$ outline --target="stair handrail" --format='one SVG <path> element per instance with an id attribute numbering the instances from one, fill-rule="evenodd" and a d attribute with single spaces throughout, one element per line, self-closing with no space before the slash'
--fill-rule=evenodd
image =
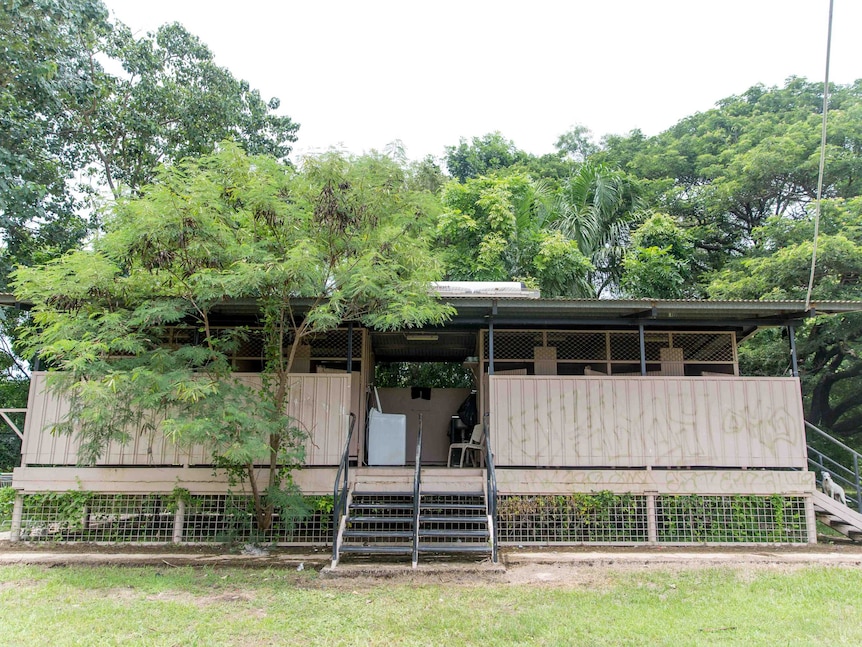
<path id="1" fill-rule="evenodd" d="M 489 413 L 485 412 L 483 421 L 484 429 L 486 477 L 487 515 L 488 513 L 490 523 L 489 534 L 491 543 L 492 557 L 492 561 L 495 565 L 498 561 L 497 530 L 497 482 L 495 466 L 493 456 L 491 449 Z"/>
<path id="2" fill-rule="evenodd" d="M 816 453 L 819 457 L 819 462 L 815 462 L 809 457 L 808 462 L 820 467 L 822 471 L 825 466 L 824 459 L 834 466 L 851 475 L 852 479 L 846 477 L 839 472 L 835 472 L 832 466 L 829 470 L 838 481 L 855 488 L 855 502 L 858 510 L 862 513 L 862 487 L 860 487 L 860 459 L 862 455 L 858 452 L 806 420 L 805 426 L 850 455 L 853 460 L 853 470 L 847 467 L 809 445 L 807 447 L 808 451 Z"/>
<path id="3" fill-rule="evenodd" d="M 415 458 L 413 497 L 414 515 L 413 539 L 412 562 L 412 567 L 417 569 L 418 563 L 419 539 L 420 492 L 421 480 L 421 463 L 423 420 L 423 414 L 419 412 L 419 420 Z"/>
<path id="4" fill-rule="evenodd" d="M 346 443 L 336 475 L 333 491 L 333 537 L 332 558 L 334 564 L 338 559 L 338 538 L 341 521 L 347 510 L 347 498 L 349 486 L 349 452 L 356 419 L 355 413 L 349 412 L 349 425 Z"/>

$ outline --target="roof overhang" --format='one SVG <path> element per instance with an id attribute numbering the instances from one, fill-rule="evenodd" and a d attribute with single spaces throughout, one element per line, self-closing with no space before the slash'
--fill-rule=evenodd
<path id="1" fill-rule="evenodd" d="M 805 302 L 793 300 L 773 301 L 738 300 L 734 301 L 629 299 L 541 299 L 528 292 L 528 296 L 497 295 L 493 294 L 441 295 L 441 300 L 453 306 L 456 312 L 450 321 L 436 328 L 452 328 L 473 329 L 487 326 L 492 320 L 496 326 L 521 327 L 572 327 L 595 326 L 624 328 L 641 325 L 648 327 L 684 327 L 734 329 L 743 336 L 760 327 L 795 325 L 815 315 L 862 312 L 862 301 L 814 301 L 806 308 Z M 213 310 L 225 317 L 249 317 L 259 315 L 259 305 L 256 299 L 227 300 Z M 0 305 L 28 308 L 30 304 L 17 301 L 12 294 L 0 294 Z M 312 305 L 311 300 L 298 299 L 293 303 L 298 314 Z"/>
<path id="2" fill-rule="evenodd" d="M 581 327 L 588 326 L 626 328 L 642 325 L 649 328 L 667 328 L 672 327 L 726 329 L 736 330 L 741 339 L 760 327 L 797 325 L 806 319 L 819 314 L 834 314 L 862 312 L 862 301 L 831 301 L 813 302 L 807 308 L 804 301 L 731 301 L 624 299 L 494 299 L 465 297 L 445 299 L 458 310 L 450 325 L 486 325 L 493 321 L 495 326 L 516 327 Z"/>

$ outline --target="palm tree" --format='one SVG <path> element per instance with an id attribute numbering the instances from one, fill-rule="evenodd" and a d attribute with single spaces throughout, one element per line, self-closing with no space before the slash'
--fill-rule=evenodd
<path id="1" fill-rule="evenodd" d="M 621 275 L 623 255 L 630 227 L 637 217 L 638 205 L 631 179 L 624 173 L 604 164 L 587 161 L 562 186 L 550 224 L 565 236 L 576 241 L 580 250 L 595 266 L 587 284 L 590 288 L 590 292 L 571 295 L 578 297 L 600 297 L 605 290 L 615 288 Z"/>

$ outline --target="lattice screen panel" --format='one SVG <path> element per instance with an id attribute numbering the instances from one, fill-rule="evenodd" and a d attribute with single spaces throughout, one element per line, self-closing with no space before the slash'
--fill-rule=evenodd
<path id="1" fill-rule="evenodd" d="M 349 330 L 345 329 L 339 329 L 310 336 L 311 355 L 312 359 L 347 359 Z M 352 353 L 354 359 L 360 359 L 362 351 L 362 329 L 353 329 Z"/>
<path id="2" fill-rule="evenodd" d="M 734 362 L 734 340 L 732 334 L 700 333 L 672 333 L 673 346 L 684 349 L 685 359 L 691 361 L 714 362 Z"/>
<path id="3" fill-rule="evenodd" d="M 605 361 L 607 357 L 607 334 L 600 332 L 592 332 L 574 333 L 549 331 L 547 335 L 547 345 L 557 347 L 557 361 L 571 360 L 576 361 Z"/>
<path id="4" fill-rule="evenodd" d="M 500 369 L 505 370 L 505 363 L 533 363 L 537 348 L 555 348 L 559 374 L 583 374 L 586 366 L 601 373 L 628 374 L 640 372 L 641 350 L 639 333 L 632 331 L 532 331 L 500 329 L 494 331 L 494 361 L 500 363 Z M 644 357 L 649 374 L 678 375 L 686 374 L 699 375 L 705 371 L 731 374 L 735 373 L 735 339 L 733 333 L 721 331 L 715 332 L 674 332 L 646 331 L 644 335 Z M 484 360 L 490 360 L 489 333 L 484 331 Z M 675 362 L 678 369 L 671 367 L 670 362 Z"/>
<path id="5" fill-rule="evenodd" d="M 495 331 L 494 338 L 494 355 L 495 361 L 502 360 L 521 360 L 528 359 L 532 360 L 534 347 L 543 345 L 542 332 L 524 331 Z M 490 350 L 486 331 L 485 336 L 485 360 L 489 359 Z"/>

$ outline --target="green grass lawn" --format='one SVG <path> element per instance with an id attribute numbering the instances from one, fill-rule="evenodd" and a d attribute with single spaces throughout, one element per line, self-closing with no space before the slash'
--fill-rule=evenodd
<path id="1" fill-rule="evenodd" d="M 631 570 L 591 568 L 590 577 L 575 585 L 480 583 L 432 583 L 384 580 L 377 582 L 321 579 L 314 571 L 171 568 L 34 567 L 10 566 L 0 568 L 0 645 L 628 645 L 859 645 L 862 641 L 862 569 L 834 567 L 664 570 L 659 567 Z"/>

